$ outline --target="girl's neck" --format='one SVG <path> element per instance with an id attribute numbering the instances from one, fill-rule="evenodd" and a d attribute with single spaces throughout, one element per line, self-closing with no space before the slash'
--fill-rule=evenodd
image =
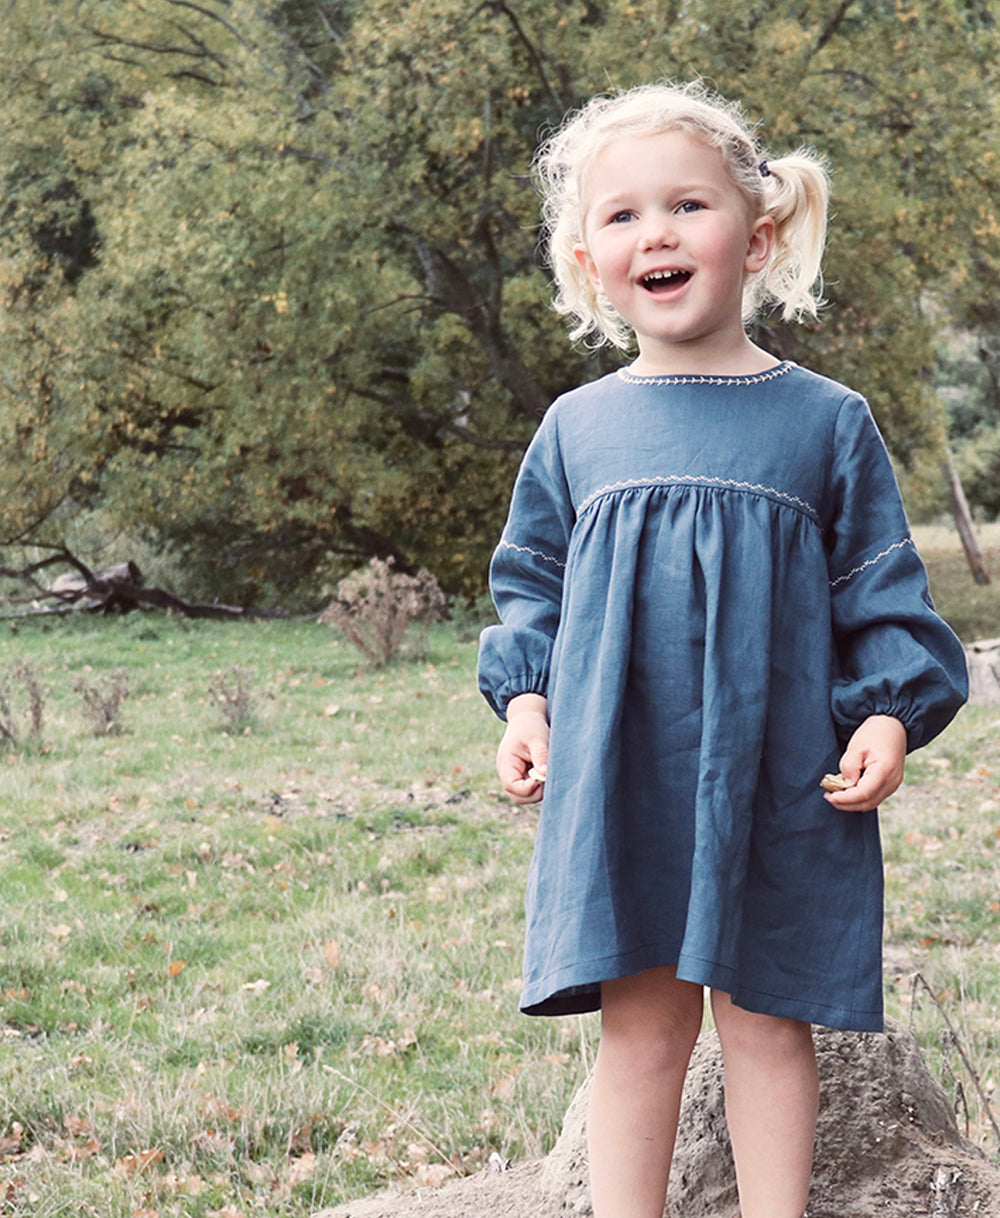
<path id="1" fill-rule="evenodd" d="M 637 376 L 733 376 L 756 375 L 777 366 L 781 361 L 746 338 L 746 342 L 725 351 L 710 351 L 686 348 L 684 343 L 670 347 L 658 346 L 652 350 L 640 350 L 638 357 L 629 367 L 628 371 Z"/>

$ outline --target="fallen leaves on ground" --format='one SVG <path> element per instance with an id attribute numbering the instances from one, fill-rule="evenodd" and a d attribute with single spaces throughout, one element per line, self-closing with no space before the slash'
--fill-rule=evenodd
<path id="1" fill-rule="evenodd" d="M 161 1150 L 151 1148 L 116 1159 L 114 1169 L 117 1174 L 129 1177 L 145 1172 L 154 1165 L 163 1162 L 165 1158 L 164 1154 Z"/>

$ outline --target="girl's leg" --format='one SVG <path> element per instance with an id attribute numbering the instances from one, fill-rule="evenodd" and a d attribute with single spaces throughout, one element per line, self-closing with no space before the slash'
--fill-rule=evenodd
<path id="1" fill-rule="evenodd" d="M 703 987 L 677 980 L 675 968 L 658 968 L 602 984 L 602 1031 L 593 1080 L 588 1123 L 588 1141 L 594 1218 L 662 1218 L 685 1073 L 702 1021 Z"/>
<path id="2" fill-rule="evenodd" d="M 818 1078 L 811 1028 L 807 1023 L 744 1011 L 732 1003 L 728 994 L 712 991 L 712 1007 L 723 1050 L 727 1117 L 736 1167 L 742 1218 L 802 1218 L 808 1202 L 818 1103 Z"/>

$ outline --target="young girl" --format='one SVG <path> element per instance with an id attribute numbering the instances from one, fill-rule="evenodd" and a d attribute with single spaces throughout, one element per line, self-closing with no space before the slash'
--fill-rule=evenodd
<path id="1" fill-rule="evenodd" d="M 934 613 L 883 443 L 861 396 L 754 345 L 744 324 L 764 303 L 781 304 L 786 318 L 815 313 L 827 198 L 825 172 L 809 153 L 765 160 L 736 109 L 698 87 L 653 86 L 594 101 L 570 118 L 539 155 L 549 247 L 560 309 L 577 320 L 573 335 L 639 348 L 632 365 L 564 396 L 549 410 L 525 456 L 490 576 L 502 623 L 482 637 L 480 670 L 483 693 L 507 725 L 497 760 L 503 786 L 518 803 L 544 799 L 529 882 L 522 1010 L 537 1015 L 603 1011 L 588 1130 L 593 1201 L 596 1218 L 661 1218 L 685 1072 L 701 1021 L 706 986 L 724 1053 L 727 1109 L 743 1218 L 801 1218 L 808 1196 L 817 1101 L 811 1022 L 859 1031 L 881 1029 L 882 867 L 875 807 L 901 783 L 905 753 L 940 733 L 966 698 L 965 656 L 957 639 Z M 839 770 L 849 789 L 823 795 L 824 772 Z"/>

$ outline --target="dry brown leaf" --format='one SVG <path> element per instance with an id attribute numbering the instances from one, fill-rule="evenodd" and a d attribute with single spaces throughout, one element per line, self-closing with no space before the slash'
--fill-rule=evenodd
<path id="1" fill-rule="evenodd" d="M 327 940 L 323 946 L 323 954 L 326 965 L 331 971 L 335 971 L 340 967 L 341 959 L 341 950 L 339 941 L 335 940 Z"/>
<path id="2" fill-rule="evenodd" d="M 64 1117 L 63 1124 L 64 1129 L 69 1136 L 74 1137 L 78 1137 L 84 1134 L 91 1132 L 92 1128 L 91 1124 L 88 1118 L 80 1116 L 76 1114 L 68 1114 Z"/>
<path id="3" fill-rule="evenodd" d="M 120 1175 L 131 1176 L 143 1172 L 153 1165 L 163 1162 L 165 1158 L 164 1153 L 157 1149 L 147 1149 L 131 1155 L 127 1155 L 116 1160 L 114 1170 Z"/>
<path id="4" fill-rule="evenodd" d="M 203 1097 L 199 1105 L 199 1109 L 202 1114 L 216 1117 L 232 1122 L 241 1121 L 243 1114 L 243 1110 L 232 1106 L 225 1100 L 212 1094 Z"/>
<path id="5" fill-rule="evenodd" d="M 16 1121 L 11 1124 L 9 1132 L 0 1138 L 0 1159 L 7 1159 L 18 1156 L 21 1152 L 24 1130 L 22 1125 Z"/>
<path id="6" fill-rule="evenodd" d="M 491 1093 L 504 1100 L 509 1099 L 513 1092 L 518 1076 L 521 1071 L 521 1067 L 515 1067 L 502 1077 L 494 1082 L 491 1086 Z"/>
<path id="7" fill-rule="evenodd" d="M 179 1176 L 173 1173 L 167 1173 L 159 1183 L 160 1188 L 178 1193 L 182 1193 L 189 1196 L 199 1196 L 204 1190 L 206 1183 L 203 1178 L 197 1175 Z"/>
<path id="8" fill-rule="evenodd" d="M 101 1142 L 92 1138 L 85 1142 L 73 1144 L 67 1144 L 65 1151 L 67 1159 L 74 1162 L 86 1161 L 99 1154 L 102 1148 Z"/>
<path id="9" fill-rule="evenodd" d="M 289 1182 L 294 1185 L 309 1179 L 316 1170 L 317 1158 L 313 1152 L 307 1151 L 291 1162 L 288 1175 Z"/>
<path id="10" fill-rule="evenodd" d="M 292 1133 L 288 1140 L 288 1156 L 303 1154 L 311 1150 L 313 1131 L 313 1126 L 311 1122 L 307 1121 Z"/>

